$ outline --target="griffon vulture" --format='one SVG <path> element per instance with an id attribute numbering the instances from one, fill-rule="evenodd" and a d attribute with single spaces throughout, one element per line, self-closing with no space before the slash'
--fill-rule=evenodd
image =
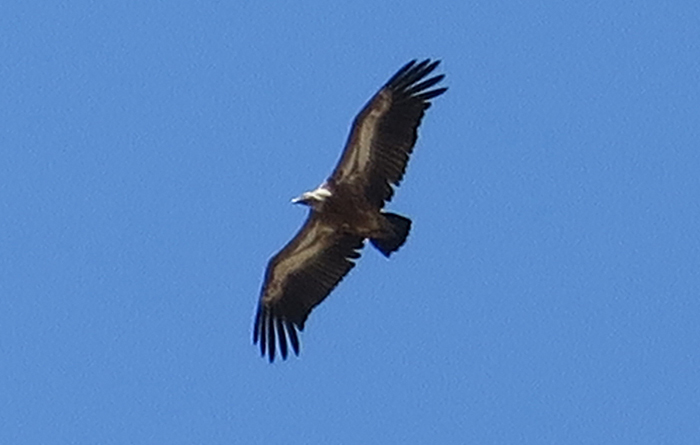
<path id="1" fill-rule="evenodd" d="M 414 60 L 402 67 L 370 100 L 355 119 L 347 142 L 339 162 L 328 179 L 315 190 L 304 193 L 292 202 L 309 206 L 310 210 L 305 223 L 293 239 L 271 259 L 267 267 L 253 329 L 253 343 L 260 343 L 261 355 L 268 355 L 270 362 L 274 361 L 277 345 L 283 360 L 288 356 L 288 343 L 298 356 L 300 344 L 298 332 L 303 330 L 306 319 L 313 308 L 324 300 L 355 264 L 366 239 L 387 258 L 406 242 L 411 223 L 409 218 L 382 210 L 386 202 L 391 200 L 395 186 L 399 185 L 417 138 L 417 129 L 425 112 L 431 105 L 430 100 L 444 93 L 446 88 L 432 88 L 445 77 L 441 74 L 424 80 L 440 63 L 429 59 L 418 63 Z"/>

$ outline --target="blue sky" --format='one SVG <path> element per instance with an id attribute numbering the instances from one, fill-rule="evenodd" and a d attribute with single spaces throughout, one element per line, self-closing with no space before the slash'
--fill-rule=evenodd
<path id="1" fill-rule="evenodd" d="M 700 444 L 700 56 L 700 5 L 696 2 L 381 2 L 360 0 L 340 5 L 327 2 L 26 2 L 2 2 L 0 17 L 0 444 L 311 444 L 507 444 Z M 409 59 L 439 57 L 449 90 L 428 112 L 404 182 L 389 208 L 415 221 L 407 244 L 388 261 L 370 247 L 351 274 L 311 316 L 302 337 L 302 356 L 270 365 L 251 344 L 251 325 L 266 262 L 302 224 L 307 210 L 288 203 L 291 198 L 318 185 L 332 171 L 355 115 L 381 84 Z"/>

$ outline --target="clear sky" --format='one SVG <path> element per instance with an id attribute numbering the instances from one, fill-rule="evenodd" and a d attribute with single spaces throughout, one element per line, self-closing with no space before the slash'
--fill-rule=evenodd
<path id="1" fill-rule="evenodd" d="M 700 436 L 700 4 L 696 1 L 530 1 L 432 2 L 359 0 L 351 2 L 64 2 L 3 1 L 0 7 L 0 444 L 699 444 Z M 252 321 L 267 260 L 294 235 L 307 213 L 289 200 L 323 181 L 337 161 L 352 119 L 374 92 L 408 59 L 438 57 L 449 89 L 428 112 L 404 182 L 389 208 L 415 221 L 407 244 L 389 261 L 369 246 L 351 274 L 311 315 L 303 332 L 301 356 L 269 364 L 251 344 Z"/>

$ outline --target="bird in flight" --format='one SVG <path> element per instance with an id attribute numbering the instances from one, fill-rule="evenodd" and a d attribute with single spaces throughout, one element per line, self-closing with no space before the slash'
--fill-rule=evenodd
<path id="1" fill-rule="evenodd" d="M 431 105 L 430 100 L 444 93 L 448 88 L 432 88 L 445 77 L 438 75 L 424 80 L 440 63 L 427 59 L 421 62 L 411 61 L 398 70 L 370 100 L 355 119 L 347 142 L 339 162 L 328 179 L 313 191 L 306 192 L 291 201 L 310 207 L 306 221 L 291 241 L 268 262 L 253 328 L 253 344 L 259 343 L 261 354 L 274 362 L 277 346 L 283 359 L 288 357 L 288 343 L 298 356 L 300 345 L 298 331 L 302 331 L 306 320 L 312 309 L 324 300 L 354 266 L 366 239 L 387 258 L 405 243 L 412 221 L 403 216 L 383 211 L 384 204 L 391 199 L 404 174 L 409 157 L 417 140 L 417 129 L 425 112 Z"/>

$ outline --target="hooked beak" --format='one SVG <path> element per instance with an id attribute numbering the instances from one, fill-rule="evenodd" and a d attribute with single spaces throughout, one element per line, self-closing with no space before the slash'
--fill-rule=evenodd
<path id="1" fill-rule="evenodd" d="M 306 195 L 307 194 L 303 194 L 293 199 L 292 198 L 291 203 L 296 204 L 302 204 L 306 203 L 307 199 L 308 199 Z"/>

